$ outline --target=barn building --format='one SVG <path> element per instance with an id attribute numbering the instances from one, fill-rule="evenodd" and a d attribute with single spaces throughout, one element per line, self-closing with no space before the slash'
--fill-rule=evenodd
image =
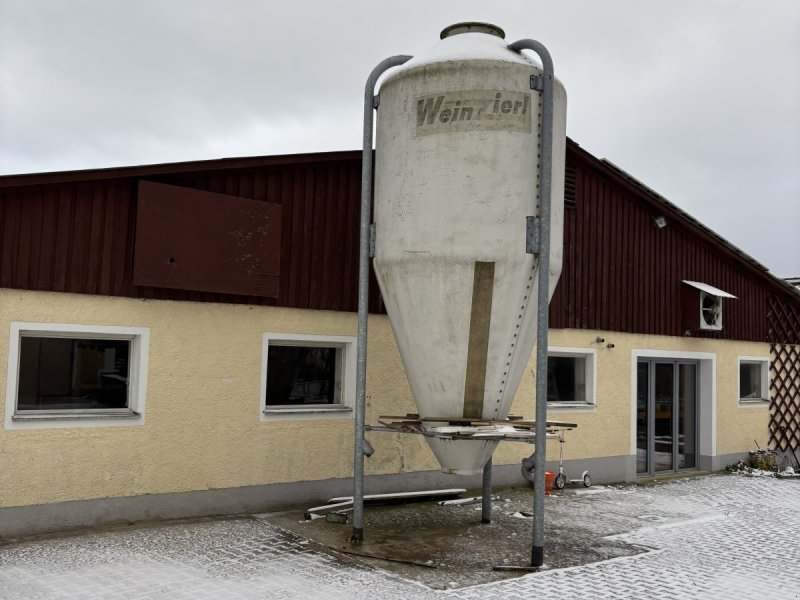
<path id="1" fill-rule="evenodd" d="M 4 427 L 0 432 L 0 537 L 146 519 L 257 511 L 351 493 L 361 152 L 331 152 L 0 177 L 0 377 L 5 377 Z M 666 473 L 719 470 L 759 445 L 785 451 L 800 446 L 800 292 L 633 177 L 569 140 L 567 150 L 563 271 L 550 308 L 548 416 L 577 423 L 564 448 L 568 468 L 590 470 L 595 481 L 629 481 Z M 420 436 L 371 432 L 375 454 L 367 460 L 367 493 L 479 482 L 443 474 Z M 368 356 L 367 424 L 383 415 L 412 413 L 416 410 L 391 330 L 373 279 Z M 494 457 L 496 482 L 521 483 L 519 460 L 531 452 L 526 444 L 502 444 Z M 512 407 L 514 414 L 533 417 L 533 359 Z M 547 456 L 557 457 L 558 445 L 550 444 Z"/>

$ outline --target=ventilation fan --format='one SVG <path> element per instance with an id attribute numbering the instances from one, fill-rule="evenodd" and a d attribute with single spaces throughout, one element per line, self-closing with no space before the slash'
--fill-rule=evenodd
<path id="1" fill-rule="evenodd" d="M 686 280 L 682 280 L 685 285 L 682 292 L 682 316 L 683 328 L 687 335 L 696 330 L 719 331 L 723 329 L 722 311 L 723 307 L 723 299 L 737 299 L 734 295 L 706 283 Z"/>
<path id="2" fill-rule="evenodd" d="M 722 300 L 720 296 L 713 295 L 702 290 L 700 294 L 701 314 L 700 325 L 701 329 L 722 330 Z"/>

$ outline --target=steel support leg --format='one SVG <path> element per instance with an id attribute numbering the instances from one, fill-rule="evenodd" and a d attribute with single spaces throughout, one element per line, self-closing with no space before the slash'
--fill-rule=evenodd
<path id="1" fill-rule="evenodd" d="M 492 459 L 491 456 L 483 468 L 482 491 L 482 515 L 481 522 L 486 524 L 491 523 L 491 513 L 492 507 L 491 502 L 492 490 L 492 486 L 491 482 L 492 478 Z"/>
<path id="2" fill-rule="evenodd" d="M 553 102 L 554 69 L 551 57 L 545 46 L 535 40 L 525 39 L 511 44 L 508 48 L 519 53 L 526 48 L 537 53 L 543 65 L 541 80 L 542 110 L 540 174 L 540 223 L 538 260 L 536 381 L 535 412 L 535 460 L 533 518 L 533 536 L 531 559 L 531 567 L 541 567 L 544 562 L 544 488 L 546 452 L 547 386 L 547 359 L 549 300 L 550 224 L 552 176 Z"/>
<path id="3" fill-rule="evenodd" d="M 371 221 L 373 142 L 373 113 L 375 106 L 374 90 L 378 79 L 385 71 L 408 61 L 411 56 L 394 56 L 384 60 L 375 67 L 369 76 L 365 87 L 361 195 L 359 267 L 358 314 L 357 370 L 354 436 L 353 496 L 354 515 L 351 542 L 359 542 L 363 540 L 364 457 L 365 399 L 366 376 L 369 266 L 369 233 Z"/>

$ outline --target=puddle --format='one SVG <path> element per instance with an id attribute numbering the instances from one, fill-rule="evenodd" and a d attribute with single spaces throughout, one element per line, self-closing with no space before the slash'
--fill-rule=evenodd
<path id="1" fill-rule="evenodd" d="M 266 516 L 266 520 L 330 548 L 437 565 L 436 569 L 361 557 L 351 558 L 436 589 L 450 589 L 516 577 L 525 573 L 492 571 L 492 567 L 502 565 L 529 565 L 532 539 L 532 510 L 533 497 L 531 488 L 513 488 L 495 491 L 501 499 L 493 501 L 492 524 L 482 524 L 480 506 L 470 505 L 440 506 L 433 502 L 365 508 L 364 517 L 364 541 L 360 544 L 350 544 L 351 524 L 334 524 L 321 519 L 306 522 L 301 511 Z M 545 561 L 548 570 L 575 566 L 643 553 L 644 549 L 616 540 L 604 538 L 609 532 L 607 527 L 598 527 L 605 515 L 613 515 L 606 506 L 616 490 L 607 488 L 602 495 L 577 495 L 571 490 L 545 498 Z M 625 516 L 626 525 L 618 524 L 611 529 L 615 532 L 640 528 L 642 523 L 623 506 L 618 512 Z M 616 502 L 623 501 L 623 494 L 617 493 Z M 576 512 L 583 516 L 576 520 Z"/>

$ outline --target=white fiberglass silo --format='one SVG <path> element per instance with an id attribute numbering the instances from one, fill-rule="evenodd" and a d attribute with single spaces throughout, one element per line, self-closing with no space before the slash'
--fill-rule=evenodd
<path id="1" fill-rule="evenodd" d="M 531 90 L 531 76 L 542 73 L 536 62 L 508 49 L 500 28 L 481 24 L 462 24 L 445 29 L 440 42 L 394 71 L 381 84 L 377 123 L 375 187 L 375 272 L 421 418 L 505 419 L 529 359 L 536 337 L 537 260 L 526 252 L 526 217 L 538 215 L 540 93 Z M 562 84 L 554 82 L 554 108 L 550 275 L 551 296 L 561 271 L 566 110 L 566 95 Z M 444 472 L 476 475 L 492 454 L 497 441 L 427 439 Z M 425 423 L 430 427 L 448 424 L 444 421 Z"/>

